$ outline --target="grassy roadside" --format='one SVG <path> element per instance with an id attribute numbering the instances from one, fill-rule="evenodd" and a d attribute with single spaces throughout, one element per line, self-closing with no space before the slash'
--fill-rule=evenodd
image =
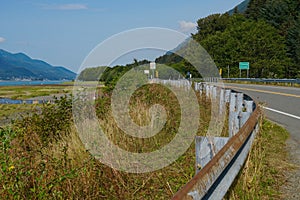
<path id="1" fill-rule="evenodd" d="M 140 174 L 133 174 L 115 170 L 94 159 L 84 148 L 76 133 L 72 118 L 72 102 L 67 99 L 62 99 L 55 104 L 49 104 L 42 106 L 40 114 L 33 114 L 13 124 L 11 128 L 0 129 L 0 199 L 170 199 L 176 191 L 193 177 L 195 157 L 194 152 L 194 144 L 179 158 L 172 164 L 158 171 Z M 100 97 L 96 105 L 99 122 L 107 132 L 107 136 L 114 142 L 123 148 L 133 152 L 147 152 L 160 147 L 167 143 L 174 137 L 180 122 L 180 112 L 176 98 L 170 91 L 154 85 L 154 86 L 136 92 L 131 99 L 130 113 L 136 123 L 147 123 L 151 118 L 149 111 L 149 106 L 157 103 L 164 105 L 168 118 L 166 124 L 161 133 L 151 139 L 155 141 L 147 141 L 147 139 L 137 139 L 126 136 L 118 128 L 113 120 L 109 106 L 110 97 L 105 94 Z M 207 126 L 210 116 L 206 111 L 211 105 L 199 96 L 201 126 Z M 200 127 L 197 134 L 204 135 L 206 127 Z"/>
<path id="2" fill-rule="evenodd" d="M 41 114 L 35 114 L 14 125 L 12 129 L 0 129 L 0 199 L 142 199 L 168 199 L 194 176 L 195 151 L 193 143 L 186 153 L 170 166 L 152 173 L 140 174 L 132 174 L 118 171 L 110 168 L 93 159 L 84 149 L 76 133 L 71 117 L 71 102 L 64 98 L 57 105 L 45 105 L 42 109 Z M 283 171 L 291 168 L 287 161 L 287 154 L 285 150 L 285 141 L 288 137 L 288 133 L 281 127 L 265 120 L 262 123 L 262 130 L 257 136 L 254 145 L 244 169 L 228 194 L 226 199 L 277 199 L 281 197 L 278 189 L 285 180 Z M 158 87 L 150 87 L 143 91 L 138 91 L 133 97 L 131 105 L 131 115 L 136 122 L 142 124 L 150 120 L 149 106 L 158 103 L 164 105 L 170 118 L 167 122 L 163 133 L 158 135 L 153 142 L 145 142 L 145 140 L 137 140 L 125 136 L 117 127 L 108 109 L 110 102 L 109 98 L 103 95 L 96 104 L 99 121 L 108 132 L 107 136 L 123 148 L 133 152 L 147 152 L 166 144 L 174 136 L 166 133 L 175 133 L 178 126 L 179 112 L 175 97 L 170 92 Z M 210 104 L 198 95 L 200 107 L 201 123 L 203 127 L 199 129 L 198 135 L 203 135 L 210 119 Z M 152 96 L 147 94 L 157 94 Z"/>
<path id="3" fill-rule="evenodd" d="M 284 199 L 284 194 L 280 194 L 279 190 L 286 180 L 284 173 L 287 170 L 292 170 L 292 165 L 288 161 L 288 153 L 286 149 L 286 141 L 289 136 L 288 132 L 283 127 L 264 119 L 261 124 L 261 131 L 257 135 L 250 153 L 244 166 L 244 169 L 240 172 L 238 177 L 232 186 L 225 198 L 226 199 L 231 199 L 235 200 L 240 199 Z"/>

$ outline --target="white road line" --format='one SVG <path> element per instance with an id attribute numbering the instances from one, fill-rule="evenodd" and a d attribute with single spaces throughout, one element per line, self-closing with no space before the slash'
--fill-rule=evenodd
<path id="1" fill-rule="evenodd" d="M 264 109 L 272 111 L 280 114 L 285 115 L 290 117 L 295 118 L 299 120 L 300 120 L 300 117 L 292 114 L 286 113 L 281 111 L 266 107 L 262 106 L 263 109 L 264 107 Z"/>

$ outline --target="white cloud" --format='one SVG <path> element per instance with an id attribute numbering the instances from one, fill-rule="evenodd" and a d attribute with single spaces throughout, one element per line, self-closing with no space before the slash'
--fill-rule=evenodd
<path id="1" fill-rule="evenodd" d="M 5 38 L 1 37 L 0 38 L 0 43 L 4 42 L 5 40 Z"/>
<path id="2" fill-rule="evenodd" d="M 186 33 L 188 33 L 196 31 L 197 24 L 193 22 L 189 22 L 182 20 L 183 21 L 179 21 L 180 31 Z"/>
<path id="3" fill-rule="evenodd" d="M 42 5 L 43 10 L 44 9 L 57 10 L 84 10 L 88 9 L 88 6 L 84 4 L 63 4 L 49 5 L 46 4 Z"/>

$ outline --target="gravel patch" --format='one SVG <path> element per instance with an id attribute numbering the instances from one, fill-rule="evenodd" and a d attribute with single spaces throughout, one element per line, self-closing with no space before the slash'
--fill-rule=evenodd
<path id="1" fill-rule="evenodd" d="M 290 138 L 287 142 L 288 149 L 289 155 L 289 161 L 294 165 L 294 169 L 290 171 L 287 171 L 285 175 L 287 179 L 287 182 L 282 186 L 281 191 L 283 195 L 283 199 L 295 200 L 299 200 L 300 198 L 300 150 L 300 146 L 299 142 L 292 138 Z"/>

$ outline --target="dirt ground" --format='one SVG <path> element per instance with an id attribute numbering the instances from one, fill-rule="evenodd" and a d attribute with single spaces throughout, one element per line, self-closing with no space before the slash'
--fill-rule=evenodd
<path id="1" fill-rule="evenodd" d="M 282 187 L 281 190 L 282 194 L 283 192 L 284 198 L 282 199 L 295 200 L 299 200 L 300 198 L 300 147 L 300 143 L 293 139 L 291 137 L 287 142 L 289 157 L 290 162 L 295 166 L 293 166 L 293 170 L 286 173 L 287 181 Z"/>

